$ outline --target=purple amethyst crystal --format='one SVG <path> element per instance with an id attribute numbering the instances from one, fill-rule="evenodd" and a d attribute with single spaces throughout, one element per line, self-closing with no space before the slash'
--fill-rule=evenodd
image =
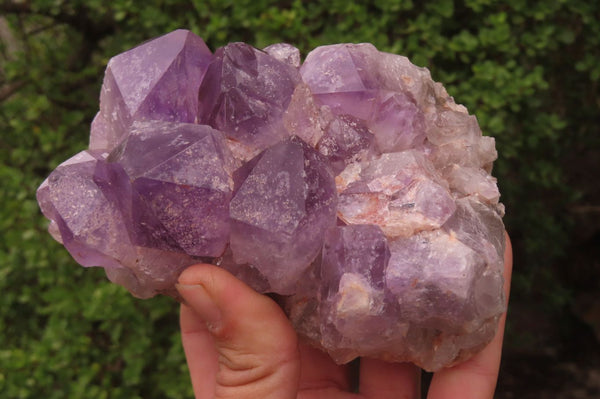
<path id="1" fill-rule="evenodd" d="M 132 212 L 131 235 L 137 244 L 184 252 L 192 256 L 220 256 L 226 247 L 229 237 L 229 203 L 233 187 L 231 176 L 235 163 L 221 134 L 208 126 L 192 124 L 181 124 L 157 121 L 153 122 L 139 122 L 134 125 L 126 139 L 109 157 L 109 161 L 123 166 L 131 182 L 132 198 Z"/>
<path id="2" fill-rule="evenodd" d="M 295 47 L 289 44 L 285 43 L 277 43 L 266 47 L 262 50 L 274 58 L 287 64 L 291 65 L 296 68 L 299 68 L 301 64 L 301 58 L 300 51 Z"/>
<path id="3" fill-rule="evenodd" d="M 276 143 L 287 136 L 282 125 L 282 117 L 290 101 L 295 87 L 301 80 L 296 68 L 244 43 L 232 43 L 217 50 L 207 72 L 199 93 L 198 119 L 200 123 L 208 124 L 223 132 L 227 138 L 257 149 L 263 149 Z"/>
<path id="4" fill-rule="evenodd" d="M 90 149 L 111 150 L 124 138 L 129 127 L 135 120 L 159 120 L 190 123 L 195 121 L 198 105 L 198 90 L 209 63 L 212 59 L 212 54 L 201 38 L 186 30 L 177 30 L 114 57 L 108 62 L 100 97 L 100 110 L 93 122 L 90 139 Z"/>
<path id="5" fill-rule="evenodd" d="M 361 120 L 350 115 L 340 115 L 332 119 L 324 130 L 323 135 L 317 145 L 318 150 L 328 159 L 336 175 L 345 169 L 346 166 L 354 162 L 374 158 L 376 154 L 374 147 L 374 136 Z"/>
<path id="6" fill-rule="evenodd" d="M 324 158 L 314 149 L 295 136 L 273 146 L 261 153 L 250 173 L 241 183 L 229 205 L 232 227 L 230 241 L 235 263 L 254 265 L 268 280 L 273 291 L 282 294 L 292 294 L 296 283 L 301 274 L 308 268 L 319 252 L 326 229 L 335 226 L 337 197 L 333 175 Z"/>
<path id="7" fill-rule="evenodd" d="M 58 229 L 58 237 L 77 262 L 84 266 L 104 266 L 109 278 L 123 285 L 138 297 L 145 298 L 153 296 L 159 293 L 174 294 L 173 284 L 183 269 L 197 262 L 190 256 L 180 251 L 165 251 L 161 249 L 137 245 L 130 238 L 127 214 L 121 208 L 119 199 L 131 193 L 131 188 L 121 167 L 117 165 L 113 168 L 105 161 L 105 155 L 95 151 L 83 151 L 60 165 L 42 184 L 38 190 L 38 200 L 44 215 L 53 221 Z"/>
<path id="8" fill-rule="evenodd" d="M 339 44 L 316 48 L 301 62 L 299 50 L 289 44 L 277 43 L 260 50 L 243 43 L 228 44 L 212 54 L 200 37 L 180 29 L 114 57 L 108 64 L 100 97 L 100 110 L 92 123 L 90 147 L 57 167 L 37 190 L 41 210 L 50 221 L 49 232 L 84 266 L 102 266 L 109 278 L 143 299 L 159 293 L 175 295 L 174 285 L 182 270 L 197 262 L 211 262 L 227 270 L 260 292 L 276 293 L 295 328 L 304 339 L 329 353 L 339 364 L 361 356 L 414 363 L 431 371 L 465 360 L 486 345 L 495 334 L 499 318 L 505 309 L 502 272 L 504 249 L 503 207 L 495 180 L 490 174 L 496 155 L 494 139 L 483 136 L 475 118 L 449 96 L 442 85 L 433 81 L 427 69 L 414 66 L 406 57 L 380 52 L 370 44 Z"/>
<path id="9" fill-rule="evenodd" d="M 320 269 L 320 278 L 323 282 L 320 302 L 318 310 L 322 325 L 329 332 L 322 337 L 332 343 L 336 340 L 347 348 L 366 345 L 371 336 L 383 330 L 390 315 L 386 315 L 384 272 L 388 263 L 390 254 L 386 237 L 377 225 L 349 225 L 336 227 L 329 230 L 325 238 Z M 340 350 L 331 353 L 338 360 L 352 360 L 340 358 Z"/>

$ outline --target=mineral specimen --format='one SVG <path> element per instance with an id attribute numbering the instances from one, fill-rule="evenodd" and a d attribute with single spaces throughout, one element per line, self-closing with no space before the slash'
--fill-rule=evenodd
<path id="1" fill-rule="evenodd" d="M 100 97 L 100 110 L 92 124 L 90 147 L 57 167 L 38 189 L 39 206 L 51 222 L 49 231 L 84 266 L 103 266 L 109 278 L 143 299 L 161 292 L 175 296 L 174 284 L 183 269 L 197 262 L 211 262 L 225 268 L 260 292 L 276 293 L 298 333 L 341 363 L 363 356 L 414 363 L 431 371 L 464 360 L 490 342 L 504 308 L 502 271 L 504 247 L 503 209 L 495 179 L 489 174 L 496 154 L 493 138 L 483 137 L 475 118 L 449 96 L 441 84 L 433 82 L 427 69 L 416 67 L 404 57 L 381 52 L 370 44 L 342 44 L 319 47 L 308 54 L 303 64 L 297 48 L 280 42 L 261 51 L 243 43 L 229 44 L 211 53 L 200 37 L 180 29 L 114 57 L 108 64 Z"/>

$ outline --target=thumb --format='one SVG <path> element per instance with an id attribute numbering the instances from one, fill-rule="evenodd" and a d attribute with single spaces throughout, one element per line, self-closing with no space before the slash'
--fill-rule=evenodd
<path id="1" fill-rule="evenodd" d="M 269 298 L 256 292 L 226 271 L 213 265 L 195 265 L 187 269 L 181 274 L 177 288 L 189 308 L 196 317 L 204 322 L 216 350 L 218 366 L 215 381 L 215 397 L 220 399 L 231 398 L 241 399 L 250 398 L 296 398 L 300 366 L 296 334 L 280 307 Z M 191 353 L 186 347 L 186 355 L 192 371 L 193 357 L 206 358 L 204 353 Z M 191 376 L 195 387 L 206 382 L 207 374 Z M 182 317 L 182 330 L 184 346 L 186 346 L 184 320 Z M 188 347 L 201 347 L 201 345 L 188 342 Z"/>

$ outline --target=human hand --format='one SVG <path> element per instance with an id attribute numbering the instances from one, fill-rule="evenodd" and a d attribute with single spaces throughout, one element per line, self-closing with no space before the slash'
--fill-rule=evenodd
<path id="1" fill-rule="evenodd" d="M 359 394 L 351 393 L 351 376 L 347 365 L 338 366 L 324 353 L 298 342 L 297 335 L 280 307 L 268 297 L 257 293 L 223 269 L 210 265 L 196 265 L 185 270 L 179 278 L 178 290 L 187 303 L 182 305 L 180 319 L 182 339 L 196 399 L 214 398 L 254 399 L 258 398 L 271 399 L 361 399 L 420 398 L 420 370 L 410 363 L 388 363 L 378 360 L 363 358 L 360 363 Z M 505 320 L 505 315 L 501 318 L 497 335 L 484 350 L 465 362 L 453 367 L 444 369 L 434 374 L 427 397 L 431 399 L 485 399 L 493 397 L 498 376 Z M 512 267 L 512 249 L 507 235 L 504 276 L 506 297 L 508 297 Z"/>

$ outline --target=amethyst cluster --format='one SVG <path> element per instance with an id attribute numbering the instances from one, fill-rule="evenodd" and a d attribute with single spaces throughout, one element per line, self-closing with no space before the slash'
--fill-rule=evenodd
<path id="1" fill-rule="evenodd" d="M 496 155 L 494 139 L 482 136 L 475 117 L 450 97 L 441 84 L 432 81 L 428 70 L 414 66 L 405 57 L 381 52 L 369 44 L 341 44 L 318 47 L 301 63 L 299 50 L 289 44 L 275 44 L 260 50 L 243 43 L 232 43 L 211 52 L 199 36 L 180 29 L 116 56 L 108 62 L 100 97 L 100 109 L 92 124 L 89 148 L 58 166 L 38 189 L 38 201 L 45 216 L 52 221 L 48 230 L 82 266 L 102 266 L 111 281 L 123 285 L 137 297 L 147 298 L 159 293 L 175 295 L 174 284 L 183 269 L 198 262 L 211 262 L 225 268 L 260 292 L 276 293 L 298 333 L 342 364 L 358 356 L 413 362 L 429 371 L 453 364 L 480 350 L 495 334 L 498 318 L 505 309 L 502 274 L 504 243 L 503 211 L 495 179 L 489 174 Z"/>

